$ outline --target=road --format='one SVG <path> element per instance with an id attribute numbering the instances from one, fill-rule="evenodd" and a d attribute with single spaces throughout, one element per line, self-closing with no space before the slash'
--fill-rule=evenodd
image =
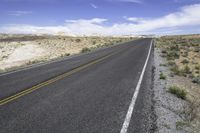
<path id="1" fill-rule="evenodd" d="M 151 39 L 140 39 L 111 47 L 97 50 L 93 52 L 63 59 L 49 63 L 35 66 L 14 72 L 8 73 L 0 76 L 0 132 L 3 133 L 120 133 L 133 132 L 140 133 L 153 132 L 154 128 L 154 122 L 153 103 L 152 98 L 153 94 L 152 89 L 152 68 L 153 56 L 151 46 Z M 139 88 L 137 97 L 133 96 Z M 142 85 L 138 84 L 140 79 Z M 128 122 L 126 117 L 130 117 Z M 142 72 L 144 70 L 144 74 L 142 77 Z M 124 124 L 125 124 L 126 130 L 124 130 Z M 130 110 L 131 105 L 133 110 Z M 147 63 L 145 68 L 145 62 Z"/>

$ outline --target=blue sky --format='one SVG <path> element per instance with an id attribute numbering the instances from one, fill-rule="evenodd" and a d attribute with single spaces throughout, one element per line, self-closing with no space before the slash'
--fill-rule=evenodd
<path id="1" fill-rule="evenodd" d="M 200 14 L 198 15 L 200 11 L 200 0 L 0 0 L 0 33 L 54 33 L 63 32 L 74 35 L 91 35 L 95 34 L 116 35 L 141 34 L 177 34 L 200 33 Z"/>

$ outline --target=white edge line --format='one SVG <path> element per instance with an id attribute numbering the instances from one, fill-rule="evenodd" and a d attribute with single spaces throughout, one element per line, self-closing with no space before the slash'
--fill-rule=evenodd
<path id="1" fill-rule="evenodd" d="M 137 97 L 139 93 L 140 88 L 144 75 L 147 65 L 150 55 L 152 47 L 153 40 L 151 40 L 151 44 L 149 50 L 144 66 L 138 82 L 134 93 L 130 104 L 125 118 L 123 125 L 121 129 L 120 133 L 127 133 L 127 132 L 129 125 L 132 115 L 133 111 L 137 98 Z"/>

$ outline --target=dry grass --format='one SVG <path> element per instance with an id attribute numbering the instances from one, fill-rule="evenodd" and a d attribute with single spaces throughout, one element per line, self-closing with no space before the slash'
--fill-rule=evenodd
<path id="1" fill-rule="evenodd" d="M 162 57 L 166 57 L 167 61 L 168 59 L 169 64 L 173 64 L 171 69 L 174 73 L 175 74 L 180 76 L 184 76 L 189 78 L 196 83 L 199 83 L 200 85 L 200 36 L 198 35 L 194 35 L 193 39 L 191 35 L 189 36 L 177 36 L 163 37 L 156 39 L 156 46 L 162 49 Z"/>
<path id="2" fill-rule="evenodd" d="M 185 121 L 181 122 L 177 122 L 177 127 L 180 128 L 188 129 L 184 127 L 190 126 L 188 127 L 192 128 L 194 133 L 199 133 L 200 131 L 200 77 L 200 35 L 187 35 L 185 36 L 167 36 L 159 38 L 156 39 L 156 47 L 161 49 L 161 56 L 165 58 L 168 62 L 168 66 L 169 66 L 172 73 L 172 77 L 170 77 L 174 83 L 182 88 L 185 88 L 187 92 L 187 97 L 185 97 L 189 104 L 185 108 L 184 112 L 186 119 Z M 174 88 L 173 91 L 174 92 Z"/>
<path id="3" fill-rule="evenodd" d="M 169 92 L 175 95 L 179 98 L 184 99 L 186 99 L 187 92 L 183 89 L 177 86 L 170 86 L 168 89 Z"/>

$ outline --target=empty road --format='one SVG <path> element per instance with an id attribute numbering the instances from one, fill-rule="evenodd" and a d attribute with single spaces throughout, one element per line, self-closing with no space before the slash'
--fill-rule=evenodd
<path id="1" fill-rule="evenodd" d="M 152 89 L 152 75 L 153 49 L 151 43 L 152 39 L 140 39 L 111 47 L 97 50 L 90 53 L 80 55 L 66 58 L 49 63 L 35 66 L 18 71 L 0 75 L 0 133 L 121 133 L 139 133 L 154 132 L 154 122 L 153 103 L 152 98 L 153 94 Z"/>

